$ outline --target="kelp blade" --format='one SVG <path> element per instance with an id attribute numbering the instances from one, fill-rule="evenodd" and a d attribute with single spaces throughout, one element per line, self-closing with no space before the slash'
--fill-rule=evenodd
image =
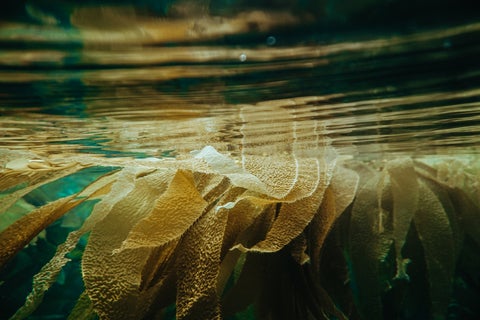
<path id="1" fill-rule="evenodd" d="M 50 224 L 53 217 L 57 217 L 90 198 L 99 200 L 82 227 L 70 234 L 51 260 L 34 278 L 34 288 L 24 307 L 20 308 L 15 317 L 24 319 L 35 310 L 69 259 L 65 255 L 72 251 L 82 235 L 90 233 L 82 261 L 83 280 L 86 288 L 73 309 L 70 317 L 122 319 L 162 316 L 174 303 L 178 319 L 218 319 L 248 310 L 259 313 L 255 317 L 270 317 L 285 314 L 321 318 L 327 314 L 347 319 L 349 312 L 340 301 L 353 298 L 349 307 L 363 319 L 381 319 L 384 314 L 392 311 L 383 303 L 389 293 L 409 286 L 410 266 L 425 265 L 426 271 L 423 280 L 427 285 L 425 294 L 431 298 L 429 309 L 437 317 L 445 316 L 453 292 L 455 269 L 464 234 L 475 236 L 474 231 L 461 221 L 474 218 L 478 212 L 476 205 L 460 188 L 450 186 L 436 176 L 434 167 L 418 165 L 409 158 L 393 160 L 371 170 L 343 162 L 320 162 L 311 158 L 303 163 L 313 165 L 317 174 L 313 179 L 297 176 L 297 183 L 305 183 L 304 188 L 295 186 L 282 199 L 254 175 L 215 150 L 208 148 L 192 156 L 192 163 L 204 162 L 199 171 L 192 171 L 190 161 L 159 163 L 149 166 L 126 166 L 92 183 L 80 192 L 44 205 L 24 217 L 0 234 L 4 239 L 11 238 L 18 224 L 26 224 L 27 240 L 16 242 L 18 248 L 5 256 L 12 257 L 36 234 Z M 335 247 L 330 247 L 333 243 L 345 252 L 346 260 L 335 260 L 334 264 L 343 263 L 350 277 L 341 291 L 324 282 L 325 267 Z M 422 260 L 413 260 L 410 251 L 413 231 L 419 240 Z M 280 264 L 276 271 L 266 276 L 272 265 Z M 284 289 L 291 285 L 292 296 Z M 411 197 L 407 190 L 419 191 Z M 284 302 L 275 306 L 275 298 Z M 281 282 L 274 284 L 276 277 L 281 277 Z M 347 230 L 346 238 L 339 230 Z"/>

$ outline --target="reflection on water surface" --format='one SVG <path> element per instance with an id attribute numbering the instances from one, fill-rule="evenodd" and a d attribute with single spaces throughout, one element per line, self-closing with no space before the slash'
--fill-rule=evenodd
<path id="1" fill-rule="evenodd" d="M 52 48 L 53 40 L 44 36 L 53 30 L 32 30 L 26 35 L 20 33 L 19 27 L 8 25 L 0 31 L 0 38 L 11 47 L 1 53 L 2 111 L 2 144 L 11 148 L 64 149 L 101 153 L 135 151 L 137 155 L 157 156 L 168 150 L 189 151 L 214 142 L 221 150 L 238 149 L 241 144 L 241 127 L 250 125 L 242 121 L 242 112 L 259 112 L 258 119 L 266 106 L 284 120 L 287 132 L 292 121 L 299 126 L 316 122 L 331 139 L 333 144 L 348 148 L 348 152 L 370 152 L 444 153 L 459 152 L 476 153 L 479 126 L 477 38 L 480 32 L 480 25 L 474 23 L 446 28 L 439 27 L 402 34 L 367 34 L 329 42 L 300 37 L 296 43 L 282 44 L 282 33 L 275 37 L 275 43 L 267 43 L 276 33 L 264 31 L 268 37 L 257 36 L 254 41 L 235 44 L 165 45 L 163 41 L 146 37 L 134 38 L 138 44 L 127 43 L 112 47 L 107 41 L 115 31 L 102 31 L 100 40 L 88 35 L 78 36 L 84 45 L 80 47 L 71 46 L 65 37 L 65 47 Z M 20 41 L 29 41 L 29 33 L 39 33 L 38 43 L 32 49 L 18 48 Z M 157 28 L 170 28 L 159 21 Z M 62 29 L 55 28 L 54 32 L 61 33 Z"/>

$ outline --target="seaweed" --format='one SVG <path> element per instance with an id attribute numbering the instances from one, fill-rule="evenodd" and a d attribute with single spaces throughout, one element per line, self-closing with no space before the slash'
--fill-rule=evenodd
<path id="1" fill-rule="evenodd" d="M 264 319 L 380 319 L 393 316 L 404 319 L 427 316 L 433 319 L 445 318 L 465 292 L 475 292 L 475 284 L 464 283 L 475 268 L 465 257 L 479 255 L 473 248 L 480 246 L 478 188 L 480 177 L 475 167 L 464 164 L 451 173 L 447 162 L 428 163 L 405 157 L 370 165 L 339 159 L 329 145 L 325 145 L 319 154 L 294 153 L 273 159 L 262 154 L 243 154 L 240 162 L 208 146 L 183 160 L 147 161 L 79 158 L 69 163 L 23 160 L 8 164 L 0 172 L 0 182 L 3 192 L 0 220 L 0 268 L 5 269 L 24 248 L 34 245 L 36 237 L 66 214 L 84 202 L 95 201 L 90 213 L 81 224 L 72 230 L 50 259 L 33 277 L 31 292 L 11 319 L 26 319 L 41 305 L 47 291 L 61 279 L 62 270 L 71 259 L 80 259 L 84 289 L 70 312 L 70 319 L 138 319 L 145 318 L 168 319 L 174 314 L 177 319 L 237 319 L 254 317 Z M 60 181 L 87 167 L 98 167 L 100 173 L 84 186 L 64 197 L 51 197 L 42 203 L 32 203 L 27 194 L 55 181 Z M 410 295 L 423 296 L 429 304 L 422 309 Z M 84 250 L 77 245 L 81 241 L 87 241 Z"/>

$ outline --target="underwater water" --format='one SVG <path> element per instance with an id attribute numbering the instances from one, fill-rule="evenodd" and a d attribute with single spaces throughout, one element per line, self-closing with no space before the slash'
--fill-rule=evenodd
<path id="1" fill-rule="evenodd" d="M 480 61 L 480 21 L 473 1 L 311 1 L 187 1 L 87 2 L 81 5 L 66 1 L 26 1 L 6 5 L 0 16 L 0 319 L 478 319 L 480 315 Z"/>

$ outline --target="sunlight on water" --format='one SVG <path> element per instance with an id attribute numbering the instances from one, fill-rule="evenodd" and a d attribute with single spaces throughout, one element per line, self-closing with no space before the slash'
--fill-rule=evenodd
<path id="1" fill-rule="evenodd" d="M 81 34 L 77 40 L 84 46 L 69 46 L 71 38 L 60 29 L 33 30 L 39 35 L 31 50 L 15 49 L 23 41 L 32 41 L 30 33 L 20 33 L 21 27 L 8 25 L 1 30 L 0 37 L 11 47 L 1 53 L 2 111 L 2 145 L 17 149 L 34 148 L 52 152 L 56 149 L 100 153 L 134 151 L 145 156 L 158 156 L 168 150 L 188 151 L 215 142 L 219 149 L 238 148 L 241 142 L 242 111 L 255 112 L 256 106 L 270 105 L 269 113 L 285 114 L 285 130 L 289 130 L 291 120 L 298 125 L 316 121 L 337 146 L 348 147 L 348 152 L 370 152 L 444 153 L 459 152 L 476 153 L 479 140 L 479 77 L 476 40 L 480 33 L 480 25 L 475 23 L 443 29 L 421 30 L 414 33 L 384 36 L 365 34 L 360 42 L 354 38 L 328 43 L 302 38 L 297 43 L 282 45 L 278 42 L 271 45 L 255 41 L 233 45 L 188 45 L 162 46 L 165 41 L 147 36 L 134 38 L 139 45 L 118 43 L 113 48 L 109 43 L 118 31 L 101 31 L 102 38 Z M 59 43 L 47 37 L 53 31 L 64 35 L 65 48 L 49 48 Z M 159 30 L 169 28 L 162 20 L 158 25 Z M 245 32 L 242 26 L 227 32 Z M 125 31 L 120 38 L 127 41 L 129 34 Z M 266 19 L 267 29 L 273 28 Z"/>

